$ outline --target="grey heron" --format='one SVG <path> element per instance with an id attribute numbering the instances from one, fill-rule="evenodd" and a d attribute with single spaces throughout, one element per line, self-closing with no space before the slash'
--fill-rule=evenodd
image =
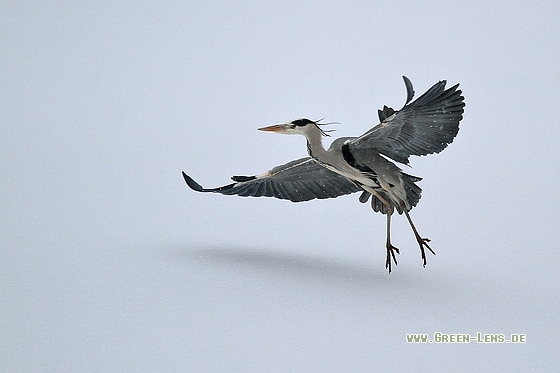
<path id="1" fill-rule="evenodd" d="M 413 102 L 414 90 L 410 80 L 403 75 L 407 96 L 404 106 L 398 111 L 386 106 L 378 112 L 380 123 L 358 137 L 344 137 L 334 140 L 328 149 L 323 148 L 322 138 L 330 135 L 320 127 L 326 123 L 303 118 L 280 124 L 263 127 L 258 130 L 287 134 L 299 134 L 306 137 L 308 156 L 273 168 L 265 173 L 254 176 L 232 176 L 233 183 L 215 188 L 205 189 L 183 172 L 184 179 L 189 187 L 195 191 L 257 197 L 266 196 L 298 202 L 316 199 L 335 198 L 342 195 L 360 192 L 359 202 L 366 203 L 370 197 L 373 210 L 386 215 L 386 269 L 391 272 L 393 262 L 397 264 L 396 255 L 400 250 L 391 243 L 391 216 L 395 210 L 400 214 L 404 213 L 418 242 L 424 267 L 427 263 L 426 249 L 436 255 L 429 245 L 430 239 L 420 236 L 408 212 L 419 203 L 422 189 L 415 184 L 423 179 L 405 173 L 393 161 L 408 165 L 410 155 L 421 156 L 440 152 L 452 142 L 457 134 L 464 110 L 464 98 L 458 84 L 446 89 L 446 80 L 436 83 L 422 95 Z"/>

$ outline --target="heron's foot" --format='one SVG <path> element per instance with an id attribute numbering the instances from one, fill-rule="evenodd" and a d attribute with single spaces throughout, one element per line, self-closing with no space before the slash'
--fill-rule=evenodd
<path id="1" fill-rule="evenodd" d="M 426 238 L 421 238 L 423 237 L 417 236 L 417 241 L 420 247 L 422 260 L 423 260 L 423 266 L 425 267 L 427 263 L 426 254 L 425 248 L 426 250 L 426 248 L 434 255 L 436 254 L 428 244 L 429 241 L 430 243 L 430 239 Z"/>
<path id="2" fill-rule="evenodd" d="M 388 269 L 388 272 L 391 273 L 392 265 L 392 261 L 394 261 L 394 264 L 397 265 L 397 259 L 396 261 L 395 251 L 397 255 L 398 254 L 400 253 L 398 248 L 394 247 L 391 243 L 387 243 L 386 247 L 387 249 L 386 265 L 386 269 Z"/>

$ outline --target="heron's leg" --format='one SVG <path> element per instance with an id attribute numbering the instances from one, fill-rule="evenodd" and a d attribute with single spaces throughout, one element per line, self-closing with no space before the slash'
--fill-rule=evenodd
<path id="1" fill-rule="evenodd" d="M 436 254 L 435 253 L 428 244 L 429 241 L 430 243 L 430 239 L 421 237 L 413 223 L 411 218 L 407 210 L 403 208 L 403 210 L 415 235 L 417 241 L 420 247 L 422 260 L 423 260 L 423 266 L 425 267 L 427 263 L 425 251 L 425 247 L 426 248 L 434 255 Z"/>
<path id="2" fill-rule="evenodd" d="M 392 260 L 397 266 L 397 262 L 395 252 L 398 254 L 400 253 L 398 248 L 392 245 L 390 238 L 390 229 L 391 217 L 394 211 L 393 206 L 378 193 L 374 191 L 372 192 L 385 206 L 387 210 L 386 214 L 387 216 L 387 222 L 386 245 L 387 254 L 386 259 L 386 267 L 390 274 L 392 267 Z M 372 206 L 374 202 L 372 198 Z"/>
<path id="3" fill-rule="evenodd" d="M 390 274 L 391 272 L 392 266 L 392 262 L 393 260 L 396 266 L 397 264 L 397 259 L 396 261 L 395 251 L 398 255 L 400 253 L 398 248 L 397 248 L 391 244 L 390 235 L 390 226 L 392 211 L 393 213 L 392 208 L 387 212 L 387 231 L 386 238 L 387 236 L 386 247 L 387 251 L 386 262 L 386 270 L 387 268 Z"/>

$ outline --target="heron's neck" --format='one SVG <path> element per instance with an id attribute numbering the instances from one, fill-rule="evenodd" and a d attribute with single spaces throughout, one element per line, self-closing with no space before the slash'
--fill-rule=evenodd
<path id="1" fill-rule="evenodd" d="M 306 133 L 305 136 L 307 140 L 307 144 L 308 154 L 313 158 L 320 159 L 324 158 L 323 157 L 327 152 L 322 144 L 322 137 L 321 133 L 317 130 L 313 130 Z"/>

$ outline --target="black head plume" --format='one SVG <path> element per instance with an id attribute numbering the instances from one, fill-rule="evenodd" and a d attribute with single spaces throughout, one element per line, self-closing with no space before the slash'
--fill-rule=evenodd
<path id="1" fill-rule="evenodd" d="M 325 118 L 321 118 L 323 119 L 320 119 L 315 122 L 314 123 L 321 132 L 322 135 L 327 137 L 331 137 L 330 136 L 328 133 L 336 131 L 334 129 L 328 130 L 324 130 L 320 127 L 318 127 L 324 125 L 341 124 L 337 122 L 319 123 Z"/>
<path id="2" fill-rule="evenodd" d="M 291 122 L 293 125 L 302 127 L 307 125 L 310 124 L 316 124 L 316 122 L 309 120 L 311 119 L 304 118 L 300 118 L 302 119 L 298 119 Z"/>
<path id="3" fill-rule="evenodd" d="M 331 136 L 327 133 L 334 132 L 334 130 L 325 130 L 320 127 L 324 125 L 339 124 L 338 122 L 320 123 L 324 118 L 315 121 L 305 118 L 300 118 L 302 119 L 297 119 L 291 122 L 291 124 L 296 126 L 300 126 L 302 127 L 310 124 L 314 125 L 318 128 L 322 135 L 327 137 Z"/>

